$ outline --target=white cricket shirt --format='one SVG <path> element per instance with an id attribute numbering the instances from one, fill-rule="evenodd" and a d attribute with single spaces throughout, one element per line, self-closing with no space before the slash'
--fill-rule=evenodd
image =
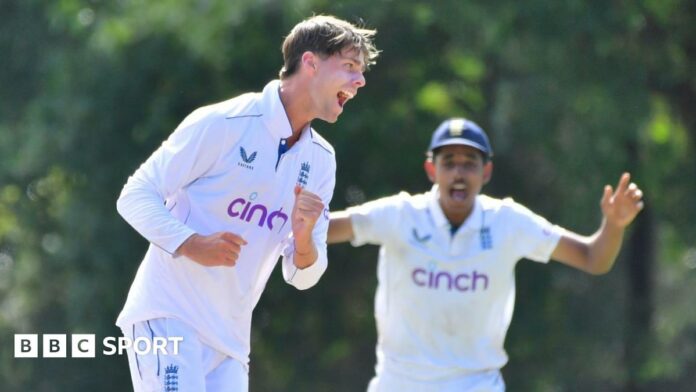
<path id="1" fill-rule="evenodd" d="M 503 346 L 505 336 L 511 321 L 515 298 L 514 267 L 519 259 L 526 258 L 547 263 L 563 231 L 521 205 L 508 198 L 501 200 L 479 194 L 470 216 L 454 234 L 438 202 L 438 189 L 436 185 L 430 192 L 413 196 L 403 193 L 350 208 L 354 237 L 353 245 L 358 246 L 367 243 L 380 245 L 375 310 L 378 332 L 376 375 L 386 372 L 418 381 L 439 381 L 466 376 L 473 373 L 501 368 L 508 360 Z"/>
<path id="2" fill-rule="evenodd" d="M 138 270 L 124 307 L 116 323 L 123 329 L 138 321 L 162 317 L 178 318 L 194 328 L 206 344 L 246 364 L 250 350 L 250 333 L 252 312 L 280 255 L 283 255 L 283 274 L 287 282 L 303 290 L 314 285 L 326 269 L 326 234 L 328 226 L 328 209 L 335 183 L 335 159 L 333 147 L 309 127 L 304 129 L 299 140 L 288 151 L 285 140 L 293 133 L 279 95 L 279 81 L 272 81 L 259 93 L 249 93 L 224 102 L 201 108 L 189 115 L 162 145 L 128 180 L 117 203 L 119 213 L 151 244 Z M 312 266 L 300 271 L 293 264 L 294 245 L 290 217 L 295 198 L 293 190 L 297 183 L 321 197 L 326 207 L 312 234 L 320 256 Z M 206 235 L 221 231 L 236 233 L 247 240 L 234 267 L 205 267 L 173 252 L 193 233 Z"/>

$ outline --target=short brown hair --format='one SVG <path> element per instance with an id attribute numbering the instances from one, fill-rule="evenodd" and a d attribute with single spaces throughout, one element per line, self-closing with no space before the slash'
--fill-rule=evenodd
<path id="1" fill-rule="evenodd" d="M 338 53 L 347 48 L 358 50 L 363 53 L 366 69 L 373 65 L 379 53 L 372 41 L 376 31 L 357 26 L 332 16 L 318 15 L 309 18 L 297 24 L 283 41 L 282 49 L 284 64 L 279 74 L 280 78 L 284 79 L 292 75 L 297 71 L 302 54 L 309 51 L 325 57 Z"/>

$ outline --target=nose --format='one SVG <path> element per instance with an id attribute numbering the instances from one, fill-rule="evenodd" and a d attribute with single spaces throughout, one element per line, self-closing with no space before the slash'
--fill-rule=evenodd
<path id="1" fill-rule="evenodd" d="M 357 88 L 364 87 L 366 84 L 366 80 L 364 76 L 363 72 L 358 72 L 354 82 L 354 84 Z"/>
<path id="2" fill-rule="evenodd" d="M 458 180 L 463 179 L 465 176 L 466 171 L 466 167 L 463 165 L 456 165 L 455 174 L 455 178 Z"/>

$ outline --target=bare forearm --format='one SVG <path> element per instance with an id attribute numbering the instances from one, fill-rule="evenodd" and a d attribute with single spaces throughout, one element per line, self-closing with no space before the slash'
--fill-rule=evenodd
<path id="1" fill-rule="evenodd" d="M 593 238 L 589 245 L 588 254 L 588 263 L 589 269 L 595 273 L 606 273 L 612 268 L 620 250 L 623 240 L 625 229 L 614 225 L 608 224 L 605 218 L 600 228 L 591 238 Z"/>
<path id="2" fill-rule="evenodd" d="M 328 232 L 327 243 L 331 244 L 351 241 L 354 236 L 350 215 L 344 211 L 338 211 L 340 212 L 331 213 L 331 217 Z"/>
<path id="3" fill-rule="evenodd" d="M 622 244 L 624 233 L 624 228 L 609 224 L 604 219 L 597 232 L 590 236 L 584 236 L 568 231 L 561 238 L 557 246 L 552 255 L 553 259 L 591 274 L 598 275 L 606 273 L 612 268 Z"/>
<path id="4" fill-rule="evenodd" d="M 552 254 L 552 258 L 559 261 L 592 274 L 602 274 L 608 272 L 612 267 L 621 247 L 626 227 L 633 221 L 638 213 L 643 209 L 642 192 L 635 183 L 630 183 L 630 173 L 623 173 L 615 190 L 609 185 L 605 186 L 600 205 L 604 217 L 597 232 L 589 237 L 580 236 L 572 232 L 568 232 L 562 236 L 556 248 Z"/>

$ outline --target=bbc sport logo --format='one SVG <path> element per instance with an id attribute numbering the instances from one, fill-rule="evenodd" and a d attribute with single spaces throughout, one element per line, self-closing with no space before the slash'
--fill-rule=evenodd
<path id="1" fill-rule="evenodd" d="M 127 349 L 131 348 L 139 355 L 155 354 L 168 355 L 178 355 L 179 343 L 183 342 L 183 337 L 139 337 L 132 339 L 125 337 L 105 337 L 101 342 L 102 347 L 101 354 L 106 356 L 123 355 Z M 14 358 L 39 358 L 39 343 L 41 340 L 41 358 L 67 358 L 68 350 L 68 334 L 14 334 Z M 97 343 L 95 334 L 70 334 L 70 358 L 95 358 L 97 351 Z"/>

